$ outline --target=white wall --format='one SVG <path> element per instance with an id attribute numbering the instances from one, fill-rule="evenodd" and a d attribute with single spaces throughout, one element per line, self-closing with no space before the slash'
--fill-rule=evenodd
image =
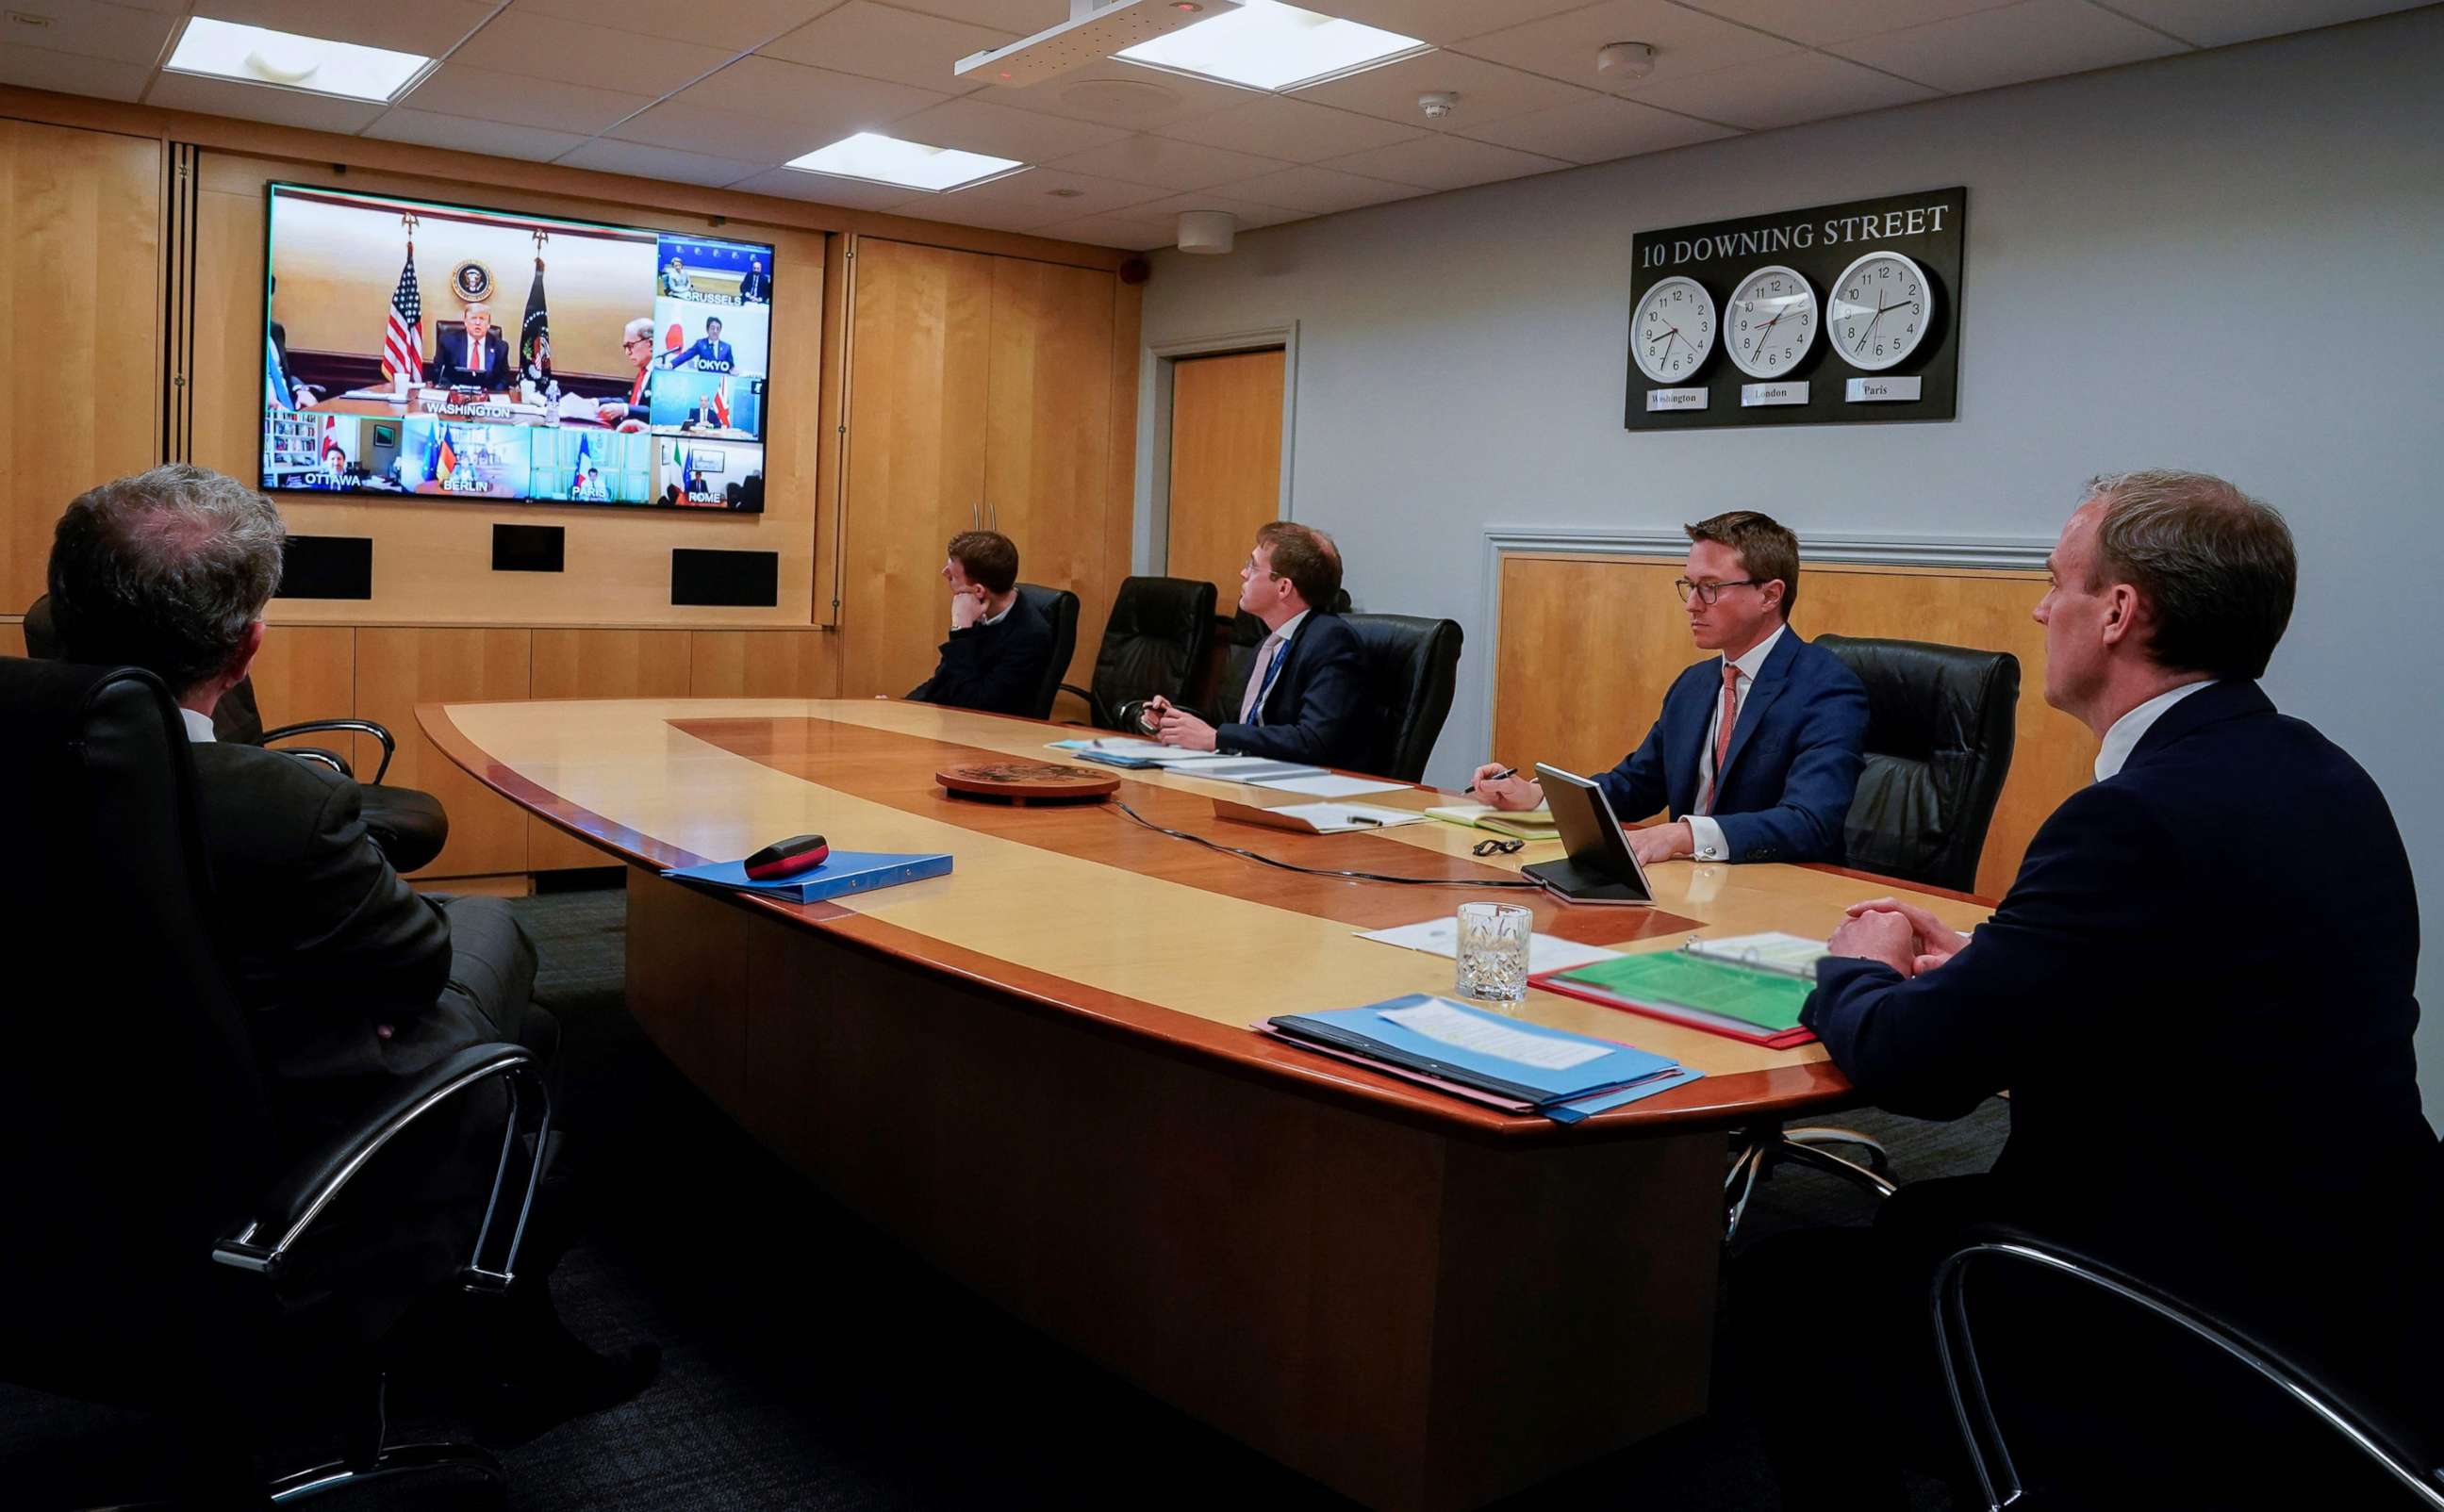
<path id="1" fill-rule="evenodd" d="M 2432 915 L 2444 908 L 2444 785 L 2436 782 L 2444 659 L 2432 621 L 2444 544 L 2444 6 L 2321 32 L 1712 144 L 1250 233 L 1227 258 L 1158 256 L 1144 307 L 1149 344 L 1299 322 L 1292 513 L 1337 535 L 1360 607 L 1455 618 L 1468 632 L 1458 695 L 1428 777 L 1453 784 L 1487 752 L 1485 704 L 1494 633 L 1481 603 L 1482 532 L 1491 525 L 1665 530 L 1728 507 L 1760 507 L 1808 533 L 2053 537 L 2090 473 L 2140 466 L 2185 466 L 2224 474 L 2287 511 L 2304 552 L 2301 603 L 2267 682 L 2278 704 L 2322 727 L 2372 770 L 2398 814 Z M 1633 434 L 1622 428 L 1631 242 L 1637 230 L 1951 185 L 1969 187 L 1959 419 L 1946 423 Z M 2444 1122 L 2444 950 L 2429 949 L 2421 973 L 2423 1077 L 2431 1116 Z M 2290 858 L 2350 884 L 2340 839 L 2268 794 L 2269 833 L 2288 832 Z"/>

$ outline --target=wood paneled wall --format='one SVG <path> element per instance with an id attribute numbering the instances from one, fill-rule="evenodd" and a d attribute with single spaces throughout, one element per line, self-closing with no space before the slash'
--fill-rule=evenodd
<path id="1" fill-rule="evenodd" d="M 1672 584 L 1685 565 L 1677 559 L 1511 551 L 1501 562 L 1493 716 L 1494 756 L 1521 765 L 1542 760 L 1578 772 L 1608 769 L 1643 739 L 1673 679 L 1698 658 Z M 2091 780 L 2097 741 L 2083 727 L 2043 703 L 2043 631 L 2028 616 L 2045 583 L 2040 573 L 1811 563 L 1804 566 L 1792 626 L 1806 637 L 1825 633 L 1923 640 L 2008 651 L 2019 658 L 2022 683 L 2012 767 L 1988 837 L 1975 890 L 1998 897 L 2007 888 L 2036 828 L 2064 798 Z"/>
<path id="2" fill-rule="evenodd" d="M 65 503 L 93 484 L 147 467 L 157 459 L 161 405 L 159 300 L 163 148 L 154 139 L 0 119 L 0 321 L 13 360 L 0 366 L 0 459 L 5 459 L 9 501 L 0 526 L 0 613 L 21 614 L 42 592 L 52 527 Z"/>

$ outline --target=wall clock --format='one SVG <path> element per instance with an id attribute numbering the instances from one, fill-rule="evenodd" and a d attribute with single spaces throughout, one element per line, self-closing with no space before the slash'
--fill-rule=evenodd
<path id="1" fill-rule="evenodd" d="M 1724 346 L 1735 364 L 1751 378 L 1768 380 L 1787 376 L 1805 360 L 1816 337 L 1820 312 L 1815 293 L 1805 278 L 1788 267 L 1769 264 L 1751 272 L 1734 287 L 1724 315 Z"/>
<path id="2" fill-rule="evenodd" d="M 1932 325 L 1933 286 L 1918 264 L 1900 252 L 1878 249 L 1857 258 L 1836 280 L 1831 289 L 1828 342 L 1845 362 L 1863 371 L 1882 371 L 1896 366 L 1915 352 Z"/>
<path id="3" fill-rule="evenodd" d="M 1692 278 L 1675 277 L 1660 281 L 1647 290 L 1633 311 L 1633 355 L 1639 370 L 1656 383 L 1669 384 L 1693 378 L 1708 360 L 1715 336 L 1716 311 L 1713 297 Z"/>

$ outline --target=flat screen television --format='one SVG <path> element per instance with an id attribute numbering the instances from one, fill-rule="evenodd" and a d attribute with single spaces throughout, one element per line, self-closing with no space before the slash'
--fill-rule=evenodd
<path id="1" fill-rule="evenodd" d="M 762 510 L 775 261 L 769 245 L 276 182 L 268 196 L 261 486 L 270 491 L 570 505 Z"/>

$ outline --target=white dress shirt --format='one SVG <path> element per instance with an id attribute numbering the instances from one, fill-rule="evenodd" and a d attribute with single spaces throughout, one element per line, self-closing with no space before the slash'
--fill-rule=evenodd
<path id="1" fill-rule="evenodd" d="M 216 739 L 213 722 L 211 716 L 181 706 L 180 713 L 191 744 L 213 743 Z"/>
<path id="2" fill-rule="evenodd" d="M 1787 625 L 1778 628 L 1732 663 L 1739 674 L 1734 685 L 1733 725 L 1744 709 L 1757 674 L 1787 630 Z M 1717 821 L 1708 815 L 1693 814 L 1686 817 L 1692 835 L 1695 860 L 1720 860 L 1728 857 L 1729 847 Z M 1699 792 L 1701 801 L 1711 797 L 1715 779 L 1714 761 L 1722 716 L 1719 691 L 1713 697 L 1713 717 L 1710 720 L 1701 753 Z"/>
<path id="3" fill-rule="evenodd" d="M 1255 660 L 1251 663 L 1250 687 L 1268 694 L 1268 690 L 1264 689 L 1264 680 L 1277 645 L 1285 647 L 1293 637 L 1298 627 L 1311 611 L 1303 610 L 1268 636 L 1258 648 Z M 1246 709 L 1244 723 L 1262 724 L 1263 696 L 1259 696 L 1255 704 Z"/>
<path id="4" fill-rule="evenodd" d="M 2210 685 L 2214 679 L 2207 677 L 2165 691 L 2128 710 L 2110 727 L 2103 738 L 2094 764 L 2095 779 L 2101 783 L 2118 774 L 2138 744 L 2158 719 L 2179 702 Z"/>

